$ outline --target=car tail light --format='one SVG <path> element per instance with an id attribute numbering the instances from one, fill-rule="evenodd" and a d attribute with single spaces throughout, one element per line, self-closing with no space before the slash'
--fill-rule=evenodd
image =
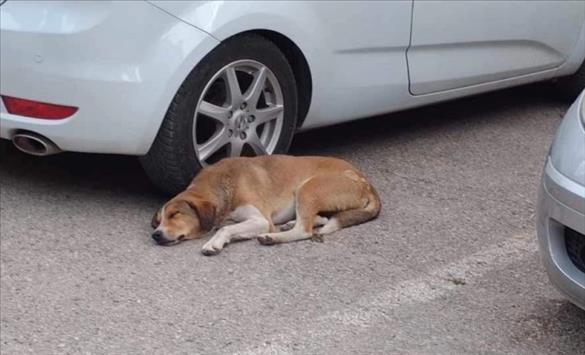
<path id="1" fill-rule="evenodd" d="M 30 100 L 8 96 L 1 95 L 2 99 L 7 110 L 10 114 L 43 119 L 64 119 L 74 114 L 79 109 L 76 107 L 53 104 Z"/>

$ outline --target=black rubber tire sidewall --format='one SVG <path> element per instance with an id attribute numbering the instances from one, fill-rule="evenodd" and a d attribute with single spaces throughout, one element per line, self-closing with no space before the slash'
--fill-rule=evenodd
<path id="1" fill-rule="evenodd" d="M 195 110 L 199 99 L 206 85 L 217 72 L 230 63 L 239 60 L 248 59 L 258 61 L 270 69 L 278 80 L 282 90 L 284 102 L 284 122 L 280 137 L 275 149 L 274 153 L 286 153 L 290 145 L 296 128 L 297 114 L 297 96 L 296 85 L 293 73 L 287 60 L 277 47 L 271 42 L 258 35 L 246 34 L 224 41 L 204 58 L 188 76 L 181 86 L 170 105 L 155 140 L 147 154 L 140 159 L 143 166 L 148 176 L 155 185 L 168 194 L 175 194 L 184 189 L 202 167 L 196 157 L 192 136 Z"/>

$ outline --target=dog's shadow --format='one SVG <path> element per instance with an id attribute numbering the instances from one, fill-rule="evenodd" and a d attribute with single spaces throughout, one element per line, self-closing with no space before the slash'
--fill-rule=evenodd
<path id="1" fill-rule="evenodd" d="M 533 102 L 558 104 L 558 100 L 552 95 L 548 86 L 540 84 L 497 92 L 441 104 L 303 132 L 296 135 L 290 153 L 296 155 L 320 155 L 345 156 L 355 151 L 356 147 L 367 147 L 369 152 L 380 153 L 392 146 L 400 144 L 401 137 L 414 134 L 418 137 L 430 136 L 441 130 L 459 129 L 460 124 L 472 122 L 477 125 L 497 125 L 499 120 L 510 119 L 503 113 L 518 106 L 530 106 Z M 136 158 L 128 156 L 73 153 L 65 153 L 40 158 L 20 153 L 8 140 L 0 140 L 0 179 L 4 188 L 21 189 L 31 185 L 50 182 L 52 188 L 70 192 L 71 187 L 93 193 L 103 193 L 120 194 L 127 198 L 134 196 L 149 196 L 161 203 L 166 197 L 157 191 L 146 176 Z M 502 114 L 491 114 L 501 118 L 493 120 L 484 120 L 480 112 L 501 110 Z"/>

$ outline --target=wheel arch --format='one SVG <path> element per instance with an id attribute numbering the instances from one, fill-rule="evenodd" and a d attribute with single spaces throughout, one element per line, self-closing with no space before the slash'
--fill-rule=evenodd
<path id="1" fill-rule="evenodd" d="M 275 45 L 283 52 L 291 67 L 295 78 L 299 100 L 298 115 L 298 128 L 304 123 L 313 99 L 313 76 L 310 65 L 312 57 L 321 49 L 322 38 L 317 34 L 308 30 L 317 26 L 321 22 L 312 6 L 304 2 L 292 2 L 284 6 L 275 2 L 244 3 L 236 1 L 220 2 L 199 1 L 181 2 L 170 2 L 158 0 L 149 0 L 148 2 L 163 11 L 205 32 L 219 42 L 245 34 L 253 33 L 267 39 Z"/>

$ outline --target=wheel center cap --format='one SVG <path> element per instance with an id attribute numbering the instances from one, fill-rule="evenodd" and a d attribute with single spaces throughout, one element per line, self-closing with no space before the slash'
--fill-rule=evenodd
<path id="1" fill-rule="evenodd" d="M 246 115 L 242 113 L 239 113 L 234 121 L 234 127 L 237 132 L 241 132 L 246 131 L 249 127 L 249 126 Z"/>

